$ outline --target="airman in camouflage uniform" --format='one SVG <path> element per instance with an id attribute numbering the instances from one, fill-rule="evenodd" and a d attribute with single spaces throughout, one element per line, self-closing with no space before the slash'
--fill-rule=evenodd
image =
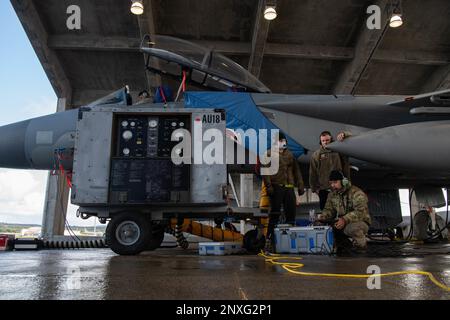
<path id="1" fill-rule="evenodd" d="M 354 247 L 361 249 L 366 249 L 367 245 L 366 235 L 371 223 L 371 219 L 368 208 L 368 199 L 365 193 L 359 188 L 350 184 L 341 171 L 332 171 L 330 175 L 330 183 L 333 191 L 329 194 L 323 212 L 318 216 L 319 221 L 326 221 L 335 220 L 334 227 L 335 234 L 343 233 L 348 237 L 352 237 Z M 339 249 L 339 242 L 336 238 L 337 245 Z"/>
<path id="2" fill-rule="evenodd" d="M 281 217 L 281 208 L 283 207 L 285 222 L 295 225 L 296 211 L 296 198 L 295 189 L 297 186 L 299 195 L 304 194 L 304 182 L 297 161 L 292 153 L 287 148 L 287 138 L 281 131 L 278 136 L 277 145 L 273 155 L 269 149 L 266 153 L 265 157 L 270 158 L 278 157 L 279 166 L 277 172 L 271 175 L 263 175 L 263 179 L 267 193 L 270 197 L 270 204 L 271 208 L 269 216 L 269 221 L 267 235 L 266 251 L 272 251 L 272 246 L 275 240 L 273 235 L 275 226 L 279 221 Z M 268 167 L 268 165 L 264 165 L 261 167 Z"/>
<path id="3" fill-rule="evenodd" d="M 329 131 L 323 131 L 320 135 L 320 148 L 313 153 L 310 163 L 309 178 L 309 183 L 311 190 L 319 196 L 320 202 L 320 209 L 323 210 L 329 193 L 329 181 L 328 179 L 331 171 L 336 170 L 342 171 L 347 178 L 350 179 L 350 171 L 349 160 L 347 156 L 338 153 L 331 150 L 327 149 L 328 144 L 332 143 L 333 139 Z M 347 137 L 351 136 L 351 132 L 340 132 L 337 137 L 339 141 L 343 141 Z"/>

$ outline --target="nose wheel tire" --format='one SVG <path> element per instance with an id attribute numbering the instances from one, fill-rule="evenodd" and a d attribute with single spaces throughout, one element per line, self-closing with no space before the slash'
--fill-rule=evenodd
<path id="1" fill-rule="evenodd" d="M 262 249 L 264 249 L 266 241 L 264 235 L 260 235 L 258 239 L 258 229 L 248 231 L 244 236 L 243 241 L 243 247 L 250 253 L 255 254 L 259 253 Z"/>

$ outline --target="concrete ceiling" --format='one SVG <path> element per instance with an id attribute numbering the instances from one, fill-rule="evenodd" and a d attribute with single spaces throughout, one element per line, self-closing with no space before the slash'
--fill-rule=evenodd
<path id="1" fill-rule="evenodd" d="M 193 41 L 221 52 L 245 67 L 276 93 L 343 94 L 416 94 L 450 87 L 450 0 L 402 0 L 404 25 L 396 29 L 382 26 L 381 30 L 367 30 L 366 25 L 366 7 L 376 3 L 386 12 L 391 8 L 391 0 L 266 0 L 276 2 L 278 17 L 270 23 L 261 17 L 266 1 L 260 0 L 144 0 L 146 13 L 138 18 L 129 12 L 131 0 L 10 0 L 58 96 L 67 98 L 71 106 L 79 106 L 128 84 L 134 92 L 156 85 L 161 81 L 177 86 L 172 80 L 158 78 L 145 72 L 143 55 L 138 51 L 141 36 L 148 33 L 174 36 Z M 66 26 L 67 8 L 74 3 L 81 8 L 81 30 L 69 30 Z M 386 22 L 388 16 L 385 12 L 382 17 Z"/>

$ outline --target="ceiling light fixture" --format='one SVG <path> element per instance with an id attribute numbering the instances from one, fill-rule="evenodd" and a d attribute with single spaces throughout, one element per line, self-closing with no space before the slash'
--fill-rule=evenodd
<path id="1" fill-rule="evenodd" d="M 393 10 L 393 12 L 390 19 L 389 25 L 391 28 L 395 28 L 400 27 L 403 23 L 402 16 L 402 12 L 399 6 L 399 3 L 397 3 L 397 4 Z"/>
<path id="2" fill-rule="evenodd" d="M 275 7 L 276 6 L 266 6 L 265 10 L 264 11 L 264 17 L 265 19 L 270 21 L 275 19 L 277 17 L 277 13 Z"/>
<path id="3" fill-rule="evenodd" d="M 144 6 L 143 5 L 142 0 L 132 0 L 131 8 L 130 9 L 132 13 L 136 15 L 140 15 L 143 14 L 144 10 Z"/>

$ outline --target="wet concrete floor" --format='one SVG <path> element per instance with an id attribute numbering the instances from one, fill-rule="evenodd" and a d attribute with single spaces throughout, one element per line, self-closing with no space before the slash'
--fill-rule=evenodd
<path id="1" fill-rule="evenodd" d="M 55 250 L 0 252 L 0 299 L 187 299 L 284 299 L 427 299 L 450 300 L 450 294 L 433 284 L 427 277 L 416 275 L 403 275 L 381 279 L 381 289 L 368 290 L 366 279 L 344 279 L 301 276 L 289 273 L 280 267 L 266 263 L 263 257 L 251 255 L 219 256 L 199 256 L 196 249 L 185 250 L 178 248 L 161 248 L 155 251 L 143 253 L 137 256 L 118 256 L 108 249 Z M 417 257 L 386 258 L 368 257 L 337 257 L 304 255 L 301 262 L 305 264 L 301 271 L 336 273 L 366 273 L 369 265 L 378 265 L 382 272 L 419 269 L 431 272 L 440 280 L 450 287 L 450 255 L 445 254 Z"/>

